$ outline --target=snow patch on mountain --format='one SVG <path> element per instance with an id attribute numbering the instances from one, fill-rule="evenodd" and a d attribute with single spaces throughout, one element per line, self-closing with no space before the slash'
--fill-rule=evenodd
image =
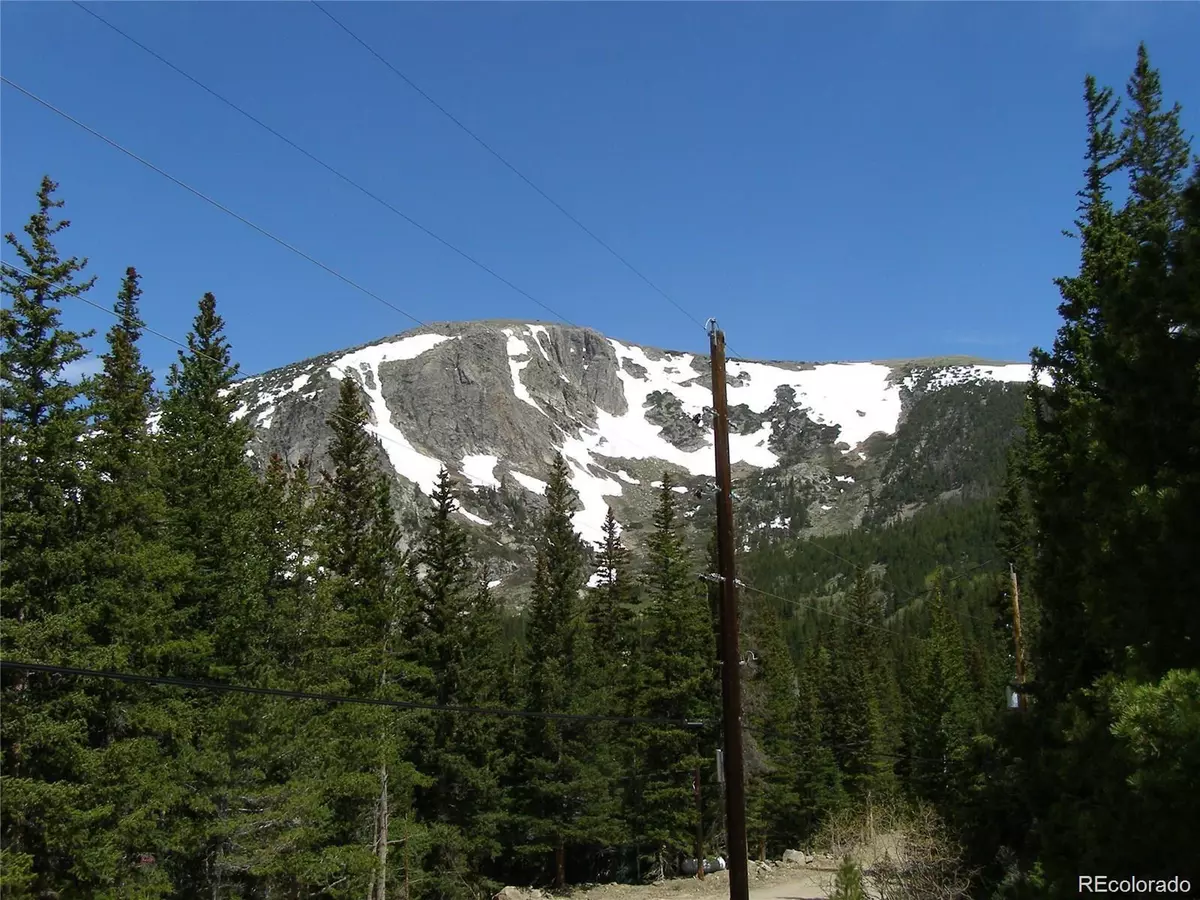
<path id="1" fill-rule="evenodd" d="M 622 496 L 621 482 L 595 472 L 590 464 L 598 457 L 661 460 L 678 466 L 695 476 L 715 476 L 715 462 L 710 439 L 699 449 L 684 452 L 662 436 L 663 429 L 645 418 L 650 399 L 655 392 L 669 393 L 679 400 L 684 414 L 699 415 L 711 404 L 711 391 L 698 382 L 692 354 L 668 354 L 654 360 L 643 348 L 609 339 L 620 365 L 618 372 L 628 407 L 623 416 L 596 409 L 596 428 L 581 428 L 578 436 L 565 439 L 560 450 L 572 464 L 571 483 L 581 502 L 573 522 L 585 541 L 600 541 L 609 498 Z M 889 383 L 890 367 L 868 363 L 823 365 L 800 371 L 760 363 L 736 362 L 729 371 L 737 382 L 727 388 L 730 405 L 745 405 L 758 414 L 766 411 L 776 400 L 776 389 L 787 384 L 795 390 L 799 404 L 810 409 L 810 416 L 818 423 L 841 425 L 842 440 L 852 447 L 877 431 L 894 432 L 901 412 L 899 388 Z M 763 468 L 778 465 L 778 458 L 767 446 L 774 427 L 768 422 L 751 434 L 730 434 L 731 461 Z"/>
<path id="2" fill-rule="evenodd" d="M 453 338 L 449 336 L 434 334 L 417 334 L 386 342 L 371 345 L 349 353 L 337 359 L 329 368 L 328 374 L 339 381 L 345 368 L 364 370 L 368 367 L 377 374 L 379 364 L 386 361 L 395 361 L 415 359 L 437 346 Z"/>
<path id="3" fill-rule="evenodd" d="M 328 374 L 339 382 L 348 370 L 358 373 L 360 383 L 369 400 L 369 409 L 375 421 L 366 426 L 367 430 L 377 435 L 395 471 L 415 483 L 427 494 L 433 493 L 443 462 L 418 451 L 392 421 L 390 412 L 382 393 L 379 365 L 386 361 L 413 359 L 452 338 L 443 335 L 429 334 L 418 334 L 390 342 L 369 346 L 342 356 L 329 367 Z"/>
<path id="4" fill-rule="evenodd" d="M 935 390 L 946 387 L 984 380 L 1008 383 L 1029 383 L 1032 379 L 1032 366 L 1028 364 L 1008 364 L 995 366 L 983 365 L 960 365 L 943 367 L 933 370 L 923 370 L 923 374 L 928 371 L 927 380 L 923 385 L 929 390 Z M 911 374 L 904 379 L 905 386 L 911 389 L 921 378 L 916 374 Z M 1042 382 L 1047 383 L 1045 377 Z"/>
<path id="5" fill-rule="evenodd" d="M 513 470 L 510 474 L 514 479 L 532 493 L 543 495 L 548 487 L 547 483 L 538 479 Z"/>
<path id="6" fill-rule="evenodd" d="M 534 408 L 544 415 L 544 411 L 534 400 L 521 380 L 521 372 L 532 362 L 532 354 L 525 339 L 517 337 L 509 327 L 501 330 L 507 336 L 507 350 L 509 366 L 513 384 L 514 393 L 516 397 Z M 525 358 L 518 361 L 519 357 Z"/>
<path id="7" fill-rule="evenodd" d="M 499 461 L 498 456 L 487 454 L 476 454 L 463 457 L 461 465 L 463 474 L 473 486 L 479 487 L 500 488 L 500 482 L 495 478 L 494 471 Z"/>
<path id="8" fill-rule="evenodd" d="M 551 343 L 548 331 L 545 326 L 539 325 L 531 325 L 527 327 L 533 336 L 533 341 L 546 361 L 550 362 L 549 356 L 542 341 L 544 339 L 547 344 Z"/>

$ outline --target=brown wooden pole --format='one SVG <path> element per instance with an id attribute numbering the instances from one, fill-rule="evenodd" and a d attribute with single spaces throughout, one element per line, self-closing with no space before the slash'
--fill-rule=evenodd
<path id="1" fill-rule="evenodd" d="M 739 624 L 736 590 L 734 533 L 725 357 L 725 337 L 710 319 L 710 343 L 712 374 L 714 444 L 717 482 L 717 535 L 721 597 L 720 611 L 724 748 L 726 772 L 726 821 L 731 900 L 748 900 L 748 870 L 740 674 Z"/>
<path id="2" fill-rule="evenodd" d="M 704 864 L 703 831 L 703 811 L 700 778 L 700 771 L 699 748 L 697 748 L 697 761 L 694 773 L 694 794 L 696 805 L 696 820 L 695 853 L 697 864 L 697 879 L 703 881 L 705 877 Z"/>
<path id="3" fill-rule="evenodd" d="M 1026 709 L 1026 698 L 1024 692 L 1024 685 L 1025 679 L 1019 595 L 1017 576 L 1014 566 L 1010 563 L 1010 572 L 1012 588 L 1012 603 L 1016 668 L 1016 677 L 1018 690 L 1017 697 L 1018 710 Z"/>

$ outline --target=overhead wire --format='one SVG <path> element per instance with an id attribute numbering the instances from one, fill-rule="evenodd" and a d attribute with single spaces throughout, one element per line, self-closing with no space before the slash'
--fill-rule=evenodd
<path id="1" fill-rule="evenodd" d="M 707 333 L 706 325 L 666 292 L 627 259 L 520 170 L 496 149 L 417 84 L 408 76 L 316 0 L 310 0 L 311 4 L 347 35 L 444 116 L 595 242 L 621 263 L 656 293 L 691 321 Z"/>
<path id="2" fill-rule="evenodd" d="M 191 347 L 186 343 L 153 328 L 143 322 L 139 322 L 139 330 L 152 335 L 193 354 L 198 358 L 224 366 L 224 362 Z M 74 285 L 70 285 L 63 289 L 64 293 L 87 305 L 119 320 L 123 320 L 122 315 L 115 310 L 83 296 L 82 291 L 88 289 Z M 326 412 L 316 398 L 310 399 L 303 395 L 292 395 L 297 402 L 308 403 L 325 414 L 328 418 L 335 419 L 347 424 L 359 425 L 355 421 L 341 415 L 335 410 Z M 0 261 L 0 265 L 27 277 L 45 281 L 27 270 L 8 261 Z M 381 440 L 403 446 L 399 441 L 377 430 L 374 435 Z"/>
<path id="3" fill-rule="evenodd" d="M 855 624 L 871 629 L 878 630 L 894 635 L 901 634 L 893 628 L 865 621 L 859 618 L 835 612 L 815 602 L 795 599 L 754 587 L 739 579 L 739 586 L 744 590 L 784 603 Z M 964 577 L 999 560 L 991 559 L 942 580 L 933 588 L 918 592 L 914 592 L 901 599 L 908 601 L 928 596 L 938 587 L 950 584 Z M 964 616 L 989 626 L 995 625 L 993 621 L 986 620 L 964 612 Z"/>
<path id="4" fill-rule="evenodd" d="M 407 710 L 555 720 L 609 722 L 629 724 L 670 724 L 688 727 L 699 727 L 709 724 L 700 720 L 665 717 L 651 717 L 568 713 L 438 704 L 380 698 L 356 697 L 333 694 L 251 686 L 167 676 L 149 675 L 9 660 L 0 660 L 0 669 L 17 670 L 75 677 L 98 678 L 136 684 L 159 685 L 221 693 L 237 693 L 330 703 L 366 705 Z"/>
<path id="5" fill-rule="evenodd" d="M 0 75 L 0 81 L 12 87 L 36 102 L 131 158 L 253 229 L 359 291 L 385 305 L 421 326 L 429 326 L 427 323 L 298 248 L 140 156 L 5 76 Z M 550 311 L 549 308 L 500 276 L 495 276 Z M 630 439 L 631 445 L 654 456 L 653 452 Z M 557 313 L 553 313 L 570 326 L 579 327 Z"/>
<path id="6" fill-rule="evenodd" d="M 566 317 L 543 301 L 497 272 L 489 266 L 421 223 L 379 195 L 317 156 L 255 115 L 190 74 L 98 13 L 76 0 L 71 0 L 75 6 L 207 93 L 361 193 L 514 291 L 567 324 L 578 327 Z"/>
<path id="7" fill-rule="evenodd" d="M 5 76 L 0 74 L 0 80 L 57 115 L 68 121 L 219 210 L 243 223 L 272 241 L 304 259 L 358 291 L 422 326 L 427 323 L 290 243 L 159 167 L 34 93 Z"/>

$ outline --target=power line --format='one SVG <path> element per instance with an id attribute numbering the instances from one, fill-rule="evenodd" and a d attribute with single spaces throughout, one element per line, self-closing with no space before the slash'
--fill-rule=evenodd
<path id="1" fill-rule="evenodd" d="M 164 170 L 7 77 L 0 74 L 0 80 L 56 114 L 228 215 L 234 218 L 357 290 L 397 312 L 421 326 L 427 326 L 427 323 L 300 249 Z M 579 327 L 536 298 L 412 220 L 408 220 L 488 272 L 501 281 L 550 312 L 572 327 Z M 263 125 L 284 140 L 289 140 Z M 319 162 L 296 145 L 297 149 Z M 644 450 L 648 449 L 634 443 L 635 447 Z M 396 212 L 407 219 L 403 213 Z"/>
<path id="2" fill-rule="evenodd" d="M 810 546 L 821 551 L 846 564 L 856 571 L 866 575 L 873 564 L 859 565 L 834 552 L 816 541 L 811 539 L 800 542 L 802 546 Z M 913 592 L 901 598 L 901 590 L 886 576 L 882 578 L 884 584 L 891 588 L 897 601 L 907 601 L 929 594 L 929 590 Z M 949 583 L 976 569 L 981 568 L 999 560 L 993 559 L 965 571 L 949 579 L 944 583 Z"/>
<path id="3" fill-rule="evenodd" d="M 618 722 L 628 724 L 670 724 L 688 727 L 698 727 L 708 724 L 702 721 L 685 719 L 544 712 L 484 707 L 445 705 L 377 698 L 356 697 L 251 686 L 164 676 L 155 676 L 35 663 L 0 660 L 0 670 L 7 669 L 80 677 L 92 677 L 137 684 L 150 684 L 227 693 L 237 693 L 322 702 L 367 705 L 407 710 L 450 713 L 574 721 Z"/>
<path id="4" fill-rule="evenodd" d="M 143 322 L 139 330 L 164 340 L 169 343 L 191 353 L 197 357 L 219 365 L 225 365 L 222 361 L 192 348 L 186 343 L 150 327 Z M 114 310 L 83 296 L 81 286 L 69 285 L 63 292 L 87 305 L 120 320 L 122 316 Z M 10 262 L 2 261 L 0 265 L 27 277 L 45 282 L 45 280 Z M 324 412 L 323 408 L 316 398 L 310 399 L 301 394 L 293 394 L 292 397 L 298 402 L 307 403 Z M 335 410 L 325 413 L 330 418 L 337 419 L 348 424 L 357 424 L 341 415 Z M 381 440 L 402 446 L 399 441 L 377 430 L 374 435 Z"/>
<path id="5" fill-rule="evenodd" d="M 428 324 L 301 250 L 143 158 L 3 75 L 0 79 L 38 103 L 198 197 L 339 279 L 350 286 L 394 310 L 421 326 Z M 573 327 L 577 326 L 500 276 L 496 277 L 544 307 Z M 649 452 L 648 448 L 631 441 L 636 448 Z M 179 343 L 169 338 L 174 343 Z"/>
<path id="6" fill-rule="evenodd" d="M 400 79 L 521 180 L 664 299 L 695 324 L 706 331 L 705 325 L 623 256 L 524 174 L 489 144 L 341 21 L 315 0 L 311 0 L 312 5 Z"/>
<path id="7" fill-rule="evenodd" d="M 14 82 L 6 76 L 0 75 L 0 80 L 46 108 L 187 191 L 330 274 L 346 284 L 422 326 L 427 324 L 415 316 L 303 251 L 162 169 L 20 85 Z"/>
<path id="8" fill-rule="evenodd" d="M 900 634 L 895 629 L 871 623 L 824 608 L 817 603 L 790 598 L 754 587 L 743 582 L 741 586 L 744 590 L 788 604 L 809 610 L 858 625 L 892 634 Z M 940 582 L 938 586 L 947 585 L 997 561 L 997 559 L 990 559 L 960 572 Z M 906 601 L 928 596 L 933 589 L 912 593 L 903 598 L 897 597 Z M 964 613 L 966 617 L 990 626 L 995 623 Z M 853 567 L 853 563 L 838 557 Z M 895 590 L 899 590 L 888 582 Z"/>
<path id="9" fill-rule="evenodd" d="M 153 335 L 198 357 L 220 365 L 224 363 L 192 348 L 186 343 L 150 327 L 143 322 L 141 328 L 143 332 Z M 80 287 L 71 285 L 63 288 L 63 293 L 73 297 L 83 303 L 117 319 L 123 318 L 115 310 L 84 297 Z M 325 411 L 317 397 L 310 398 L 302 394 L 290 394 L 290 398 L 299 403 L 306 403 L 321 411 L 328 418 L 333 418 L 348 424 L 355 424 L 350 420 L 334 411 Z M 21 267 L 6 261 L 0 261 L 0 265 L 26 277 L 44 281 Z M 376 429 L 373 433 L 379 440 L 407 449 L 400 441 Z M 634 446 L 645 451 L 653 457 L 653 452 L 638 444 L 630 442 Z M 397 475 L 404 474 L 397 471 Z"/>
<path id="10" fill-rule="evenodd" d="M 74 5 L 187 80 L 355 189 L 505 285 L 567 324 L 578 328 L 570 320 L 541 300 L 498 273 L 487 265 L 414 219 L 391 203 L 320 158 L 245 109 L 188 73 L 152 49 L 77 0 L 72 0 Z"/>
<path id="11" fill-rule="evenodd" d="M 896 633 L 893 629 L 864 621 L 855 617 L 848 616 L 825 609 L 815 603 L 787 598 L 751 586 L 743 582 L 741 585 L 744 590 L 802 608 L 806 608 L 819 613 L 854 624 L 891 634 Z"/>

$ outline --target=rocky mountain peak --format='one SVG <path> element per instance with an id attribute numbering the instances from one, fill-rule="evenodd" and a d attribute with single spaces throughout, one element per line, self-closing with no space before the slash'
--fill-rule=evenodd
<path id="1" fill-rule="evenodd" d="M 708 356 L 644 346 L 610 338 L 590 329 L 541 322 L 487 321 L 431 324 L 372 343 L 289 365 L 240 381 L 241 416 L 249 416 L 255 435 L 249 450 L 260 460 L 277 451 L 295 465 L 306 459 L 317 468 L 326 466 L 329 431 L 325 423 L 336 402 L 338 381 L 352 377 L 363 389 L 382 462 L 395 477 L 398 498 L 420 512 L 419 493 L 429 494 L 443 464 L 462 482 L 462 516 L 486 531 L 484 539 L 502 546 L 517 543 L 522 506 L 537 503 L 552 456 L 560 451 L 569 464 L 580 505 L 574 523 L 584 539 L 595 542 L 610 504 L 624 525 L 634 524 L 664 471 L 670 471 L 682 494 L 701 489 L 714 474 Z M 1030 374 L 1028 365 L 906 362 L 812 363 L 730 360 L 727 366 L 731 454 L 737 476 L 777 469 L 827 470 L 830 459 L 838 461 L 843 485 L 853 482 L 851 471 L 869 462 L 871 436 L 894 434 L 917 394 L 968 381 L 1025 382 Z"/>

